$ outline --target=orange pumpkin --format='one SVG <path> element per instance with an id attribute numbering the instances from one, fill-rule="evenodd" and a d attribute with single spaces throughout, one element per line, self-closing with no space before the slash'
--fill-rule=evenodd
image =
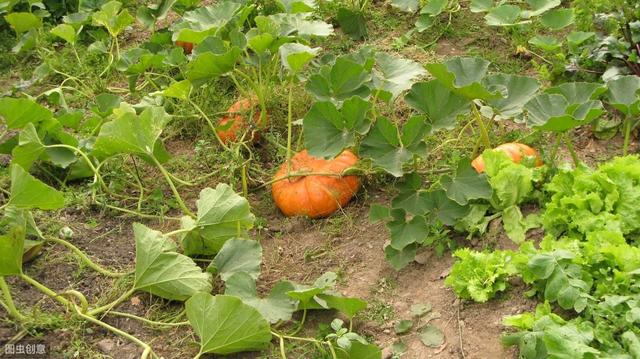
<path id="1" fill-rule="evenodd" d="M 536 150 L 524 144 L 518 143 L 506 143 L 501 145 L 500 145 L 494 149 L 505 153 L 511 158 L 513 162 L 517 163 L 521 162 L 523 158 L 530 157 L 535 157 L 536 161 L 536 166 L 542 166 L 543 163 L 541 158 Z M 475 159 L 471 163 L 478 173 L 483 173 L 485 170 L 485 164 L 481 154 Z"/>
<path id="2" fill-rule="evenodd" d="M 182 47 L 185 53 L 187 54 L 191 54 L 194 46 L 194 44 L 190 42 L 180 41 L 176 41 L 175 43 L 177 47 Z"/>
<path id="3" fill-rule="evenodd" d="M 243 133 L 249 125 L 246 119 L 255 107 L 254 101 L 247 99 L 241 99 L 236 102 L 227 110 L 227 114 L 219 121 L 218 126 L 222 127 L 223 126 L 227 128 L 223 129 L 220 129 L 216 131 L 222 142 L 226 144 L 227 143 L 236 141 Z M 265 115 L 261 122 L 261 111 L 255 111 L 253 117 L 254 126 L 258 129 L 261 129 L 266 127 L 268 120 L 268 115 Z M 252 136 L 252 140 L 255 141 L 259 139 L 259 134 L 257 131 L 253 131 Z"/>
<path id="4" fill-rule="evenodd" d="M 361 180 L 356 176 L 342 176 L 344 177 L 321 175 L 297 176 L 287 178 L 288 170 L 287 162 L 280 167 L 274 178 L 275 181 L 272 186 L 272 193 L 275 203 L 286 216 L 308 216 L 312 218 L 324 217 L 329 215 L 346 205 L 358 190 Z M 341 174 L 345 169 L 355 166 L 359 158 L 347 149 L 334 159 L 328 160 L 320 159 L 310 156 L 305 150 L 292 157 L 290 168 L 292 175 L 300 172 L 315 173 L 330 173 Z"/>

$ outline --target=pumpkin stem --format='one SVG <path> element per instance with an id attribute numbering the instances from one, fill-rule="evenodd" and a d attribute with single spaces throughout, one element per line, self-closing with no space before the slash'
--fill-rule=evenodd
<path id="1" fill-rule="evenodd" d="M 52 237 L 46 237 L 45 240 L 51 242 L 57 243 L 66 247 L 76 254 L 85 265 L 97 272 L 108 277 L 121 277 L 127 274 L 125 273 L 119 273 L 110 271 L 102 267 L 94 262 L 81 250 L 69 242 L 58 238 Z"/>
<path id="2" fill-rule="evenodd" d="M 4 301 L 0 301 L 0 303 L 9 314 L 11 316 L 15 319 L 19 321 L 23 321 L 27 318 L 21 314 L 15 305 L 8 286 L 4 278 L 5 277 L 0 276 L 0 288 L 4 297 Z"/>
<path id="3" fill-rule="evenodd" d="M 478 109 L 476 104 L 472 102 L 472 109 L 474 113 L 476 121 L 480 130 L 481 136 L 481 138 L 486 149 L 491 148 L 491 144 L 488 132 L 484 122 L 483 118 Z"/>

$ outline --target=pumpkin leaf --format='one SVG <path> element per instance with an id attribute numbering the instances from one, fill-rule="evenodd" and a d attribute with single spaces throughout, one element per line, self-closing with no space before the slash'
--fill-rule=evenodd
<path id="1" fill-rule="evenodd" d="M 552 36 L 546 35 L 537 35 L 529 40 L 528 43 L 545 51 L 550 52 L 556 51 L 562 47 L 562 42 L 556 38 Z"/>
<path id="2" fill-rule="evenodd" d="M 574 23 L 574 10 L 571 8 L 556 9 L 549 11 L 540 17 L 540 22 L 543 26 L 547 27 L 552 30 L 559 30 L 570 25 Z"/>
<path id="3" fill-rule="evenodd" d="M 460 57 L 455 57 L 442 63 L 435 63 L 426 65 L 427 70 L 437 79 L 450 89 L 459 94 L 469 99 L 494 100 L 503 97 L 499 91 L 493 91 L 483 86 L 482 81 L 487 72 L 490 62 L 480 58 Z"/>
<path id="4" fill-rule="evenodd" d="M 591 100 L 595 100 L 608 89 L 601 84 L 596 83 L 576 82 L 568 82 L 555 87 L 551 87 L 545 91 L 546 93 L 563 95 L 568 103 L 572 105 L 585 103 Z"/>
<path id="5" fill-rule="evenodd" d="M 112 37 L 116 37 L 128 26 L 133 23 L 135 19 L 130 14 L 126 8 L 122 10 L 122 3 L 118 1 L 110 1 L 101 6 L 100 10 L 92 14 L 92 24 L 95 26 L 104 26 Z"/>
<path id="6" fill-rule="evenodd" d="M 587 97 L 584 93 L 580 94 L 576 92 L 576 88 L 566 87 L 552 89 L 550 93 L 544 93 L 540 94 L 535 97 L 524 106 L 527 113 L 527 125 L 531 127 L 554 132 L 564 132 L 581 125 L 587 124 L 599 117 L 605 112 L 601 102 L 596 100 L 586 100 L 592 96 Z M 566 93 L 572 101 L 585 100 L 585 103 L 570 103 L 563 93 Z"/>
<path id="7" fill-rule="evenodd" d="M 416 243 L 420 243 L 428 236 L 429 232 L 425 217 L 421 216 L 413 216 L 410 220 L 405 211 L 400 209 L 393 209 L 391 213 L 393 220 L 386 223 L 386 225 L 390 233 L 391 239 L 391 246 L 397 250 L 401 250 L 407 246 Z"/>
<path id="8" fill-rule="evenodd" d="M 190 80 L 183 80 L 178 82 L 174 82 L 168 87 L 161 91 L 161 94 L 166 97 L 175 98 L 185 101 L 189 99 L 191 91 L 192 91 L 193 87 Z"/>
<path id="9" fill-rule="evenodd" d="M 338 57 L 332 66 L 327 65 L 323 66 L 317 74 L 310 76 L 305 86 L 306 90 L 314 96 L 318 101 L 330 101 L 339 106 L 344 101 L 354 96 L 365 98 L 369 96 L 370 90 L 367 85 L 371 80 L 371 75 L 364 65 L 346 57 Z"/>
<path id="10" fill-rule="evenodd" d="M 447 175 L 441 177 L 441 184 L 448 197 L 457 203 L 463 206 L 468 204 L 470 200 L 481 199 L 490 199 L 492 196 L 492 189 L 487 178 L 486 174 L 478 174 L 472 166 L 470 159 L 464 158 L 458 162 L 457 170 L 453 178 Z"/>
<path id="11" fill-rule="evenodd" d="M 30 99 L 22 98 L 15 98 L 5 97 L 0 99 L 0 117 L 2 117 L 8 129 L 21 129 L 29 123 L 34 123 L 34 124 L 47 121 L 53 118 L 53 113 L 49 110 Z"/>
<path id="12" fill-rule="evenodd" d="M 489 99 L 487 102 L 497 114 L 496 119 L 501 119 L 514 118 L 522 113 L 522 107 L 535 95 L 541 85 L 536 79 L 528 77 L 504 74 L 496 74 L 490 75 L 483 79 L 483 85 L 491 89 L 496 89 L 506 95 L 502 98 L 496 99 Z"/>
<path id="13" fill-rule="evenodd" d="M 355 340 L 350 342 L 350 345 L 347 349 L 343 348 L 339 348 L 341 349 L 336 351 L 337 359 L 352 359 L 356 358 L 361 359 L 378 359 L 382 358 L 382 351 L 374 344 L 365 344 L 359 341 Z"/>
<path id="14" fill-rule="evenodd" d="M 7 15 L 3 16 L 6 21 L 17 34 L 20 35 L 33 29 L 36 29 L 42 27 L 42 19 L 34 14 L 29 12 L 12 12 Z"/>
<path id="15" fill-rule="evenodd" d="M 373 81 L 375 88 L 391 93 L 393 100 L 402 93 L 410 88 L 416 80 L 427 75 L 425 69 L 419 64 L 411 60 L 399 58 L 383 53 L 378 53 L 376 56 L 376 69 L 378 70 L 375 74 Z"/>
<path id="16" fill-rule="evenodd" d="M 408 332 L 413 326 L 413 321 L 411 320 L 399 320 L 394 326 L 394 330 L 396 335 L 404 334 Z"/>
<path id="17" fill-rule="evenodd" d="M 367 302 L 358 298 L 350 297 L 344 297 L 335 295 L 327 294 L 319 294 L 318 298 L 325 302 L 329 308 L 337 310 L 342 313 L 350 319 L 351 319 L 359 312 L 367 308 Z"/>
<path id="18" fill-rule="evenodd" d="M 295 290 L 295 286 L 290 281 L 279 281 L 273 288 L 267 297 L 261 299 L 257 293 L 255 279 L 250 274 L 243 272 L 235 272 L 225 281 L 225 295 L 230 295 L 238 297 L 246 304 L 254 308 L 260 312 L 263 317 L 271 323 L 290 320 L 297 307 L 297 301 L 287 295 L 288 292 Z"/>
<path id="19" fill-rule="evenodd" d="M 437 80 L 432 80 L 427 82 L 420 82 L 413 85 L 405 97 L 405 100 L 409 106 L 426 116 L 433 130 L 446 129 L 453 129 L 456 125 L 458 116 L 468 112 L 470 103 L 468 99 L 455 93 Z"/>
<path id="20" fill-rule="evenodd" d="M 134 288 L 138 290 L 143 290 L 166 299 L 184 301 L 199 292 L 208 292 L 212 290 L 210 273 L 203 273 L 194 261 L 186 256 L 176 252 L 176 245 L 170 238 L 166 237 L 160 232 L 153 230 L 139 223 L 134 223 L 133 229 L 136 242 L 136 262 Z"/>
<path id="21" fill-rule="evenodd" d="M 234 46 L 221 53 L 215 53 L 208 51 L 197 55 L 187 64 L 186 77 L 195 85 L 203 83 L 207 81 L 215 79 L 231 71 L 235 66 L 241 55 L 241 51 L 239 47 Z"/>
<path id="22" fill-rule="evenodd" d="M 367 36 L 367 29 L 366 20 L 363 13 L 359 11 L 344 7 L 340 7 L 337 13 L 336 20 L 343 32 L 351 38 L 357 41 L 363 39 Z"/>
<path id="23" fill-rule="evenodd" d="M 311 13 L 300 13 L 292 14 L 278 13 L 267 17 L 275 24 L 279 31 L 277 35 L 283 37 L 296 35 L 303 38 L 313 37 L 311 36 L 326 37 L 332 35 L 334 31 L 332 25 L 322 21 L 309 19 Z"/>
<path id="24" fill-rule="evenodd" d="M 449 0 L 430 0 L 424 5 L 420 11 L 420 14 L 424 15 L 437 16 L 441 14 L 445 10 L 449 4 Z"/>
<path id="25" fill-rule="evenodd" d="M 6 232 L 0 235 L 0 276 L 18 275 L 22 274 L 22 267 L 26 228 L 26 222 L 23 215 L 13 216 L 8 224 L 7 222 Z"/>
<path id="26" fill-rule="evenodd" d="M 423 155 L 426 150 L 426 146 L 423 139 L 428 131 L 428 127 L 422 117 L 412 117 L 404 126 L 401 134 L 395 124 L 382 116 L 376 122 L 373 128 L 364 139 L 360 146 L 360 153 L 363 157 L 370 158 L 374 165 L 397 177 L 401 177 L 403 174 L 402 166 L 411 161 L 414 155 Z"/>
<path id="27" fill-rule="evenodd" d="M 216 35 L 223 28 L 233 21 L 244 22 L 244 12 L 245 6 L 238 2 L 226 0 L 212 5 L 200 7 L 190 11 L 185 12 L 181 20 L 172 25 L 170 29 L 173 33 L 172 40 L 188 42 L 196 44 L 200 43 L 209 36 Z"/>
<path id="28" fill-rule="evenodd" d="M 19 165 L 24 169 L 29 170 L 34 162 L 39 159 L 45 150 L 45 146 L 41 141 L 35 128 L 33 123 L 28 123 L 20 133 L 19 136 L 18 146 L 14 147 L 12 151 L 12 163 Z"/>
<path id="29" fill-rule="evenodd" d="M 47 185 L 37 179 L 24 170 L 21 166 L 15 164 L 11 166 L 11 179 L 10 196 L 6 205 L 21 209 L 29 209 L 36 208 L 44 210 L 52 210 L 64 207 L 64 197 L 62 193 Z"/>
<path id="30" fill-rule="evenodd" d="M 300 13 L 313 12 L 316 8 L 316 4 L 315 0 L 277 0 L 277 3 L 282 10 L 288 13 Z"/>
<path id="31" fill-rule="evenodd" d="M 528 22 L 526 21 L 521 21 L 522 17 L 522 10 L 519 6 L 510 4 L 504 4 L 499 6 L 495 7 L 489 9 L 485 18 L 487 25 L 492 26 L 512 26 Z"/>
<path id="32" fill-rule="evenodd" d="M 355 145 L 356 134 L 364 134 L 368 132 L 370 126 L 370 122 L 367 115 L 371 107 L 371 103 L 355 96 L 344 102 L 340 110 L 336 109 L 335 105 L 330 102 L 316 102 L 305 116 L 303 120 L 304 139 L 305 145 L 308 150 L 310 155 L 320 158 L 332 158 L 341 153 L 346 148 Z"/>
<path id="33" fill-rule="evenodd" d="M 212 255 L 218 253 L 228 239 L 246 236 L 246 231 L 253 227 L 255 217 L 250 211 L 250 207 L 247 200 L 234 192 L 228 184 L 218 184 L 215 189 L 206 188 L 201 191 L 197 204 L 197 217 L 195 221 L 188 217 L 183 217 L 182 228 L 191 230 L 182 238 L 182 245 L 186 255 Z"/>
<path id="34" fill-rule="evenodd" d="M 440 220 L 443 224 L 452 226 L 456 223 L 458 219 L 463 218 L 469 211 L 469 207 L 460 205 L 455 201 L 449 198 L 444 190 L 434 190 L 426 193 L 429 194 L 425 197 L 427 209 L 430 214 Z"/>
<path id="35" fill-rule="evenodd" d="M 422 190 L 422 179 L 420 175 L 414 172 L 406 175 L 401 179 L 396 186 L 398 193 L 392 200 L 391 205 L 393 209 L 402 209 L 414 215 L 425 215 L 428 209 L 427 200 L 427 194 L 425 190 Z"/>
<path id="36" fill-rule="evenodd" d="M 148 28 L 152 28 L 158 20 L 165 19 L 169 11 L 176 2 L 178 0 L 160 0 L 159 4 L 153 4 L 139 7 L 136 14 L 136 18 L 145 26 Z"/>
<path id="37" fill-rule="evenodd" d="M 390 245 L 386 246 L 384 250 L 386 260 L 391 266 L 394 270 L 399 271 L 404 268 L 414 260 L 417 252 L 418 244 L 412 244 L 405 247 L 401 250 L 396 249 Z"/>
<path id="38" fill-rule="evenodd" d="M 70 44 L 74 45 L 77 39 L 77 35 L 76 31 L 74 27 L 68 24 L 60 24 L 49 31 L 54 35 L 61 38 Z"/>
<path id="39" fill-rule="evenodd" d="M 280 46 L 279 50 L 283 66 L 290 71 L 295 74 L 300 72 L 308 62 L 312 60 L 319 52 L 321 48 L 313 48 L 297 43 L 288 43 Z"/>
<path id="40" fill-rule="evenodd" d="M 159 138 L 165 126 L 170 120 L 169 116 L 162 107 L 147 107 L 140 115 L 136 115 L 135 112 L 120 112 L 114 120 L 106 123 L 102 126 L 95 143 L 94 147 L 95 151 L 108 156 L 119 154 L 134 154 L 149 158 L 154 157 L 158 152 L 158 146 L 162 146 Z"/>
<path id="41" fill-rule="evenodd" d="M 606 96 L 609 104 L 621 112 L 628 117 L 640 114 L 640 97 L 639 93 L 640 89 L 640 78 L 636 76 L 631 75 L 627 76 L 622 76 L 614 80 L 607 82 L 607 86 L 608 90 Z"/>
<path id="42" fill-rule="evenodd" d="M 418 9 L 420 5 L 420 1 L 418 0 L 391 0 L 391 5 L 396 8 L 402 11 L 410 13 L 415 13 Z"/>
<path id="43" fill-rule="evenodd" d="M 231 239 L 226 241 L 214 259 L 206 270 L 214 274 L 219 274 L 220 278 L 225 282 L 233 275 L 240 272 L 245 273 L 250 276 L 255 281 L 260 274 L 260 268 L 262 261 L 262 247 L 257 241 L 244 239 Z"/>
<path id="44" fill-rule="evenodd" d="M 435 348 L 441 346 L 445 341 L 445 337 L 443 332 L 439 328 L 434 325 L 430 324 L 420 329 L 419 334 L 420 341 L 426 346 Z"/>
<path id="45" fill-rule="evenodd" d="M 208 293 L 197 293 L 186 302 L 186 311 L 187 317 L 197 335 L 200 337 L 200 354 L 209 353 L 224 355 L 239 352 L 261 350 L 268 347 L 272 337 L 269 323 L 255 308 L 243 303 L 241 299 L 233 296 L 221 295 L 213 296 Z"/>
<path id="46" fill-rule="evenodd" d="M 299 301 L 297 310 L 308 309 L 326 309 L 327 305 L 322 301 L 318 304 L 318 295 L 323 293 L 327 290 L 334 287 L 337 276 L 334 272 L 327 272 L 315 280 L 313 285 L 309 286 L 305 285 L 296 285 L 295 289 L 286 293 L 290 297 L 298 301 Z"/>

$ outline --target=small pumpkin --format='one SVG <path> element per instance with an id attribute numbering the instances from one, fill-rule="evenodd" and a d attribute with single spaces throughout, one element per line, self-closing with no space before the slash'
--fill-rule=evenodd
<path id="1" fill-rule="evenodd" d="M 194 44 L 190 42 L 182 41 L 176 41 L 175 43 L 177 47 L 182 47 L 185 53 L 187 54 L 191 54 L 193 50 L 194 46 Z"/>
<path id="2" fill-rule="evenodd" d="M 520 163 L 523 158 L 531 157 L 535 157 L 535 166 L 542 166 L 543 163 L 541 158 L 536 150 L 524 144 L 518 143 L 505 143 L 495 148 L 494 150 L 501 151 L 507 154 L 511 158 L 514 163 Z M 470 163 L 478 173 L 483 173 L 485 170 L 485 164 L 481 154 Z"/>
<path id="3" fill-rule="evenodd" d="M 356 176 L 342 176 L 316 175 L 287 177 L 287 173 L 305 172 L 310 173 L 330 173 L 341 174 L 347 169 L 357 164 L 358 159 L 356 155 L 346 149 L 339 156 L 330 160 L 319 159 L 309 155 L 305 149 L 291 158 L 290 172 L 286 163 L 282 165 L 274 177 L 275 181 L 272 186 L 272 196 L 279 209 L 287 216 L 307 216 L 313 218 L 325 217 L 333 213 L 347 204 L 359 189 L 360 179 Z"/>
<path id="4" fill-rule="evenodd" d="M 253 125 L 257 129 L 261 129 L 265 128 L 268 122 L 268 115 L 265 115 L 264 119 L 261 120 L 261 111 L 255 109 L 256 106 L 254 101 L 247 99 L 240 99 L 233 104 L 227 111 L 226 115 L 218 121 L 218 126 L 223 128 L 216 131 L 222 142 L 226 144 L 227 143 L 237 141 L 249 125 L 247 118 L 250 114 L 252 110 L 254 110 L 253 119 Z M 259 139 L 259 133 L 254 130 L 252 134 L 252 140 L 255 141 Z"/>

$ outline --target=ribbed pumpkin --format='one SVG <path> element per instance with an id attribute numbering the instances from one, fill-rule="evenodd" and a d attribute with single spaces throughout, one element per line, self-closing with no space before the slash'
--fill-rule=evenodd
<path id="1" fill-rule="evenodd" d="M 176 41 L 175 43 L 177 47 L 182 47 L 185 53 L 187 54 L 191 54 L 194 46 L 194 44 L 190 42 L 180 41 Z"/>
<path id="2" fill-rule="evenodd" d="M 518 143 L 506 143 L 501 145 L 500 145 L 494 149 L 505 153 L 511 158 L 513 162 L 517 163 L 521 162 L 523 158 L 530 157 L 536 157 L 536 166 L 542 166 L 543 163 L 541 158 L 536 150 L 524 144 Z M 483 173 L 485 170 L 485 163 L 481 155 L 472 161 L 471 165 L 475 168 L 478 173 Z"/>
<path id="3" fill-rule="evenodd" d="M 280 167 L 273 180 L 282 179 L 272 184 L 272 193 L 275 203 L 286 216 L 307 216 L 313 218 L 325 217 L 345 206 L 359 189 L 360 181 L 357 176 L 342 176 L 344 177 L 320 175 L 298 176 L 286 178 L 288 173 L 287 162 Z M 319 159 L 312 156 L 305 150 L 292 157 L 291 162 L 291 173 L 301 172 L 314 173 L 330 173 L 341 174 L 345 169 L 355 166 L 358 160 L 356 155 L 347 150 L 335 158 L 330 160 Z"/>
<path id="4" fill-rule="evenodd" d="M 253 124 L 257 129 L 261 129 L 265 128 L 268 122 L 268 115 L 261 121 L 261 112 L 255 109 L 256 105 L 252 100 L 246 99 L 240 99 L 233 104 L 227 111 L 227 114 L 218 122 L 218 126 L 223 126 L 231 122 L 230 127 L 216 131 L 223 143 L 234 142 L 240 138 L 249 125 L 246 119 L 250 116 L 252 109 L 254 110 L 253 119 Z M 259 139 L 259 134 L 257 131 L 253 131 L 252 138 L 253 141 Z"/>

